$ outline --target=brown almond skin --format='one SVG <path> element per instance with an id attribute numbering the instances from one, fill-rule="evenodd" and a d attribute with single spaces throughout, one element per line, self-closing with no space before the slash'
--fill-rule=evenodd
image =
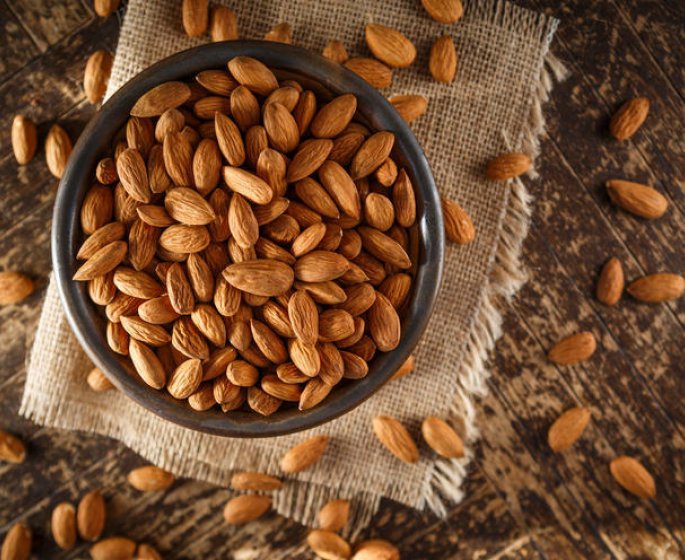
<path id="1" fill-rule="evenodd" d="M 18 303 L 25 299 L 33 293 L 34 289 L 34 282 L 29 278 L 23 274 L 15 271 L 4 271 L 0 273 L 0 305 L 8 305 Z"/>
<path id="2" fill-rule="evenodd" d="M 320 108 L 314 117 L 310 125 L 310 130 L 314 137 L 319 138 L 332 138 L 340 134 L 348 125 L 351 121 L 357 108 L 357 102 L 356 97 L 352 94 L 345 94 L 337 97 L 327 104 Z"/>
<path id="3" fill-rule="evenodd" d="M 607 192 L 611 201 L 616 205 L 625 210 L 637 216 L 647 219 L 655 219 L 664 215 L 668 208 L 668 200 L 660 193 L 651 187 L 634 182 L 616 179 L 611 179 L 606 182 Z"/>
<path id="4" fill-rule="evenodd" d="M 85 495 L 78 504 L 77 513 L 77 525 L 79 536 L 86 541 L 94 541 L 98 539 L 102 533 L 105 523 L 105 503 L 100 491 L 96 490 Z"/>
<path id="5" fill-rule="evenodd" d="M 335 62 L 342 64 L 348 60 L 349 56 L 347 51 L 343 43 L 337 40 L 332 40 L 327 43 L 322 52 L 322 55 L 326 58 Z"/>
<path id="6" fill-rule="evenodd" d="M 461 0 L 421 0 L 422 5 L 431 18 L 441 23 L 449 24 L 457 21 L 463 16 L 463 6 Z"/>
<path id="7" fill-rule="evenodd" d="M 23 463 L 26 457 L 26 449 L 23 441 L 16 436 L 2 430 L 0 430 L 0 460 L 15 464 Z"/>
<path id="8" fill-rule="evenodd" d="M 0 553 L 1 560 L 29 560 L 31 554 L 32 542 L 32 530 L 25 524 L 20 522 L 13 525 L 9 530 L 5 536 Z"/>
<path id="9" fill-rule="evenodd" d="M 229 7 L 218 5 L 212 5 L 210 13 L 210 37 L 213 42 L 225 41 L 238 39 L 237 19 L 235 14 Z"/>
<path id="10" fill-rule="evenodd" d="M 445 232 L 449 240 L 461 245 L 468 244 L 474 240 L 476 234 L 474 225 L 470 217 L 462 207 L 454 201 L 442 197 L 441 202 L 443 213 Z"/>
<path id="11" fill-rule="evenodd" d="M 305 440 L 291 448 L 282 458 L 280 462 L 280 466 L 282 471 L 289 474 L 300 472 L 307 469 L 320 460 L 326 449 L 328 444 L 329 438 L 324 435 L 317 435 Z"/>
<path id="12" fill-rule="evenodd" d="M 351 546 L 341 537 L 333 532 L 320 529 L 311 530 L 306 540 L 308 545 L 318 558 L 326 559 L 341 560 L 350 558 L 351 554 Z"/>
<path id="13" fill-rule="evenodd" d="M 422 434 L 426 442 L 434 451 L 443 457 L 448 458 L 460 458 L 464 456 L 464 445 L 462 440 L 450 425 L 442 419 L 433 416 L 429 416 L 422 422 Z"/>
<path id="14" fill-rule="evenodd" d="M 46 162 L 49 170 L 54 177 L 61 179 L 72 151 L 72 143 L 66 131 L 59 124 L 54 124 L 49 131 L 45 141 L 45 152 Z"/>
<path id="15" fill-rule="evenodd" d="M 650 104 L 648 98 L 644 97 L 638 97 L 629 100 L 624 103 L 611 118 L 609 127 L 611 135 L 616 139 L 620 141 L 626 140 L 633 136 L 642 125 L 646 119 L 649 112 Z"/>
<path id="16" fill-rule="evenodd" d="M 365 36 L 367 45 L 374 56 L 389 66 L 396 68 L 401 68 L 406 67 L 412 64 L 416 57 L 416 49 L 410 40 L 398 30 L 378 24 L 367 24 L 365 28 Z"/>
<path id="17" fill-rule="evenodd" d="M 177 82 L 171 81 L 159 85 L 153 88 L 141 96 L 130 111 L 131 116 L 144 117 L 152 117 L 159 116 L 167 110 L 181 106 L 191 98 L 191 90 L 189 86 L 182 82 Z"/>
<path id="18" fill-rule="evenodd" d="M 350 510 L 350 502 L 347 500 L 331 500 L 323 506 L 317 515 L 318 524 L 320 529 L 328 531 L 335 532 L 342 530 L 347 524 Z"/>
<path id="19" fill-rule="evenodd" d="M 434 42 L 431 48 L 429 58 L 429 70 L 434 79 L 443 83 L 449 83 L 453 81 L 457 70 L 457 55 L 455 45 L 450 35 L 443 35 Z"/>
<path id="20" fill-rule="evenodd" d="M 92 560 L 127 560 L 132 559 L 136 549 L 136 543 L 132 540 L 128 538 L 119 536 L 114 536 L 103 539 L 91 546 L 89 551 Z"/>
<path id="21" fill-rule="evenodd" d="M 53 509 L 51 519 L 51 532 L 56 544 L 63 550 L 70 550 L 75 546 L 77 537 L 76 520 L 76 508 L 70 503 L 66 502 L 62 502 Z"/>
<path id="22" fill-rule="evenodd" d="M 35 124 L 29 119 L 21 115 L 16 115 L 13 120 L 11 132 L 11 141 L 15 158 L 19 165 L 25 165 L 34 157 L 37 147 L 37 130 Z"/>
<path id="23" fill-rule="evenodd" d="M 248 494 L 235 497 L 228 502 L 224 508 L 223 514 L 225 522 L 232 525 L 241 525 L 257 519 L 271 509 L 272 499 L 266 496 Z"/>
<path id="24" fill-rule="evenodd" d="M 389 99 L 390 102 L 406 122 L 410 123 L 421 116 L 427 111 L 428 101 L 423 95 L 396 95 Z"/>
<path id="25" fill-rule="evenodd" d="M 596 349 L 596 339 L 592 333 L 585 331 L 569 336 L 556 343 L 548 353 L 548 359 L 552 362 L 561 365 L 573 365 L 584 361 L 590 358 Z"/>
<path id="26" fill-rule="evenodd" d="M 233 475 L 230 485 L 234 490 L 261 491 L 269 491 L 281 489 L 284 484 L 279 478 L 265 474 L 256 472 L 240 472 Z"/>
<path id="27" fill-rule="evenodd" d="M 345 67 L 355 73 L 366 81 L 372 86 L 378 89 L 382 89 L 390 86 L 392 82 L 392 72 L 390 68 L 377 60 L 369 58 L 360 57 L 350 59 L 344 63 Z"/>
<path id="28" fill-rule="evenodd" d="M 620 456 L 611 461 L 609 468 L 611 473 L 614 478 L 622 487 L 636 496 L 645 499 L 650 499 L 656 497 L 656 487 L 654 479 L 644 466 L 635 459 L 627 456 Z"/>
<path id="29" fill-rule="evenodd" d="M 548 446 L 555 452 L 561 452 L 571 447 L 581 436 L 591 418 L 591 412 L 589 408 L 585 407 L 573 407 L 561 414 L 550 427 L 548 433 Z"/>
<path id="30" fill-rule="evenodd" d="M 182 19 L 183 27 L 187 35 L 191 37 L 196 37 L 205 33 L 207 29 L 209 13 L 208 12 L 208 0 L 183 0 L 182 7 Z"/>
<path id="31" fill-rule="evenodd" d="M 519 176 L 525 173 L 531 168 L 532 162 L 528 155 L 521 153 L 514 152 L 500 155 L 489 162 L 486 169 L 486 175 L 490 180 L 497 181 L 505 181 Z"/>
<path id="32" fill-rule="evenodd" d="M 404 426 L 397 420 L 388 416 L 378 416 L 373 419 L 373 430 L 375 434 L 384 447 L 399 459 L 406 463 L 414 463 L 418 461 L 419 455 L 415 442 Z"/>
<path id="33" fill-rule="evenodd" d="M 685 290 L 685 279 L 680 275 L 669 273 L 659 273 L 642 277 L 630 283 L 626 290 L 632 297 L 640 301 L 648 303 L 657 303 L 679 299 Z"/>
<path id="34" fill-rule="evenodd" d="M 130 485 L 139 491 L 148 492 L 154 492 L 166 490 L 174 483 L 176 477 L 171 473 L 153 465 L 147 465 L 133 470 L 128 474 L 127 479 Z"/>
<path id="35" fill-rule="evenodd" d="M 390 155 L 394 144 L 394 136 L 391 132 L 385 131 L 380 131 L 373 134 L 366 139 L 353 158 L 350 167 L 350 176 L 355 180 L 366 177 L 374 172 L 379 166 L 383 164 Z"/>
<path id="36" fill-rule="evenodd" d="M 265 96 L 269 95 L 272 91 L 278 88 L 278 82 L 271 70 L 259 61 L 253 58 L 242 56 L 231 59 L 228 63 L 228 67 L 230 72 L 237 81 L 255 93 Z"/>
<path id="37" fill-rule="evenodd" d="M 400 560 L 400 553 L 396 546 L 385 540 L 379 539 L 370 539 L 357 544 L 355 547 L 355 553 L 352 560 Z"/>
<path id="38" fill-rule="evenodd" d="M 613 257 L 607 261 L 603 267 L 598 280 L 596 288 L 596 296 L 599 301 L 604 304 L 610 306 L 617 304 L 621 297 L 625 284 L 623 268 L 620 261 L 617 258 Z"/>
<path id="39" fill-rule="evenodd" d="M 97 103 L 102 100 L 106 90 L 110 75 L 113 62 L 113 57 L 111 53 L 101 50 L 93 53 L 87 60 L 84 76 L 84 90 L 88 99 L 91 103 Z"/>

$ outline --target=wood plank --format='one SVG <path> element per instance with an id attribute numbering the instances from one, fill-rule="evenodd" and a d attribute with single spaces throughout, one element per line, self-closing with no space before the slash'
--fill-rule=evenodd
<path id="1" fill-rule="evenodd" d="M 114 52 L 119 26 L 116 18 L 98 18 L 89 25 L 63 40 L 42 56 L 34 60 L 17 72 L 11 81 L 0 85 L 0 104 L 4 109 L 0 117 L 0 130 L 9 131 L 11 127 L 11 121 L 16 113 L 22 113 L 39 125 L 39 143 L 42 144 L 52 121 L 73 107 L 84 98 L 82 87 L 83 73 L 88 55 L 95 50 L 104 49 Z M 11 151 L 9 133 L 0 134 L 0 159 L 5 158 Z M 0 182 L 4 182 L 5 177 L 0 177 Z"/>
<path id="2" fill-rule="evenodd" d="M 35 0 L 7 0 L 10 9 L 21 22 L 41 50 L 45 51 L 50 47 L 93 18 L 93 14 L 81 0 L 59 0 L 55 1 Z"/>
<path id="3" fill-rule="evenodd" d="M 19 22 L 9 9 L 4 0 L 0 0 L 0 28 L 2 32 L 0 35 L 0 51 L 3 55 L 0 58 L 0 83 L 13 73 L 24 66 L 30 60 L 39 53 L 38 49 L 27 32 L 23 28 Z"/>

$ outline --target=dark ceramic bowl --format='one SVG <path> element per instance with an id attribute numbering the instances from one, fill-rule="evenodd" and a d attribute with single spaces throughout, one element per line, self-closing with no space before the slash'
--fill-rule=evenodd
<path id="1" fill-rule="evenodd" d="M 142 406 L 167 420 L 194 430 L 230 437 L 257 437 L 274 436 L 304 430 L 333 419 L 351 410 L 377 391 L 410 355 L 426 326 L 435 302 L 441 278 L 444 247 L 444 236 L 438 192 L 427 161 L 411 130 L 385 98 L 363 80 L 341 66 L 304 49 L 272 42 L 252 41 L 232 41 L 201 46 L 169 57 L 136 76 L 111 97 L 90 122 L 78 140 L 60 185 L 55 204 L 52 231 L 52 260 L 61 298 L 70 324 L 80 343 L 92 360 L 120 390 Z M 398 349 L 386 354 L 377 353 L 364 379 L 342 384 L 319 406 L 305 412 L 286 408 L 266 418 L 255 413 L 239 411 L 224 413 L 218 410 L 199 413 L 164 392 L 154 390 L 128 374 L 106 342 L 103 316 L 89 300 L 86 283 L 71 281 L 77 266 L 75 255 L 84 238 L 80 228 L 79 211 L 84 195 L 92 183 L 97 161 L 108 151 L 112 138 L 128 118 L 130 108 L 141 95 L 158 84 L 171 80 L 186 79 L 205 69 L 225 68 L 228 60 L 239 55 L 255 57 L 274 69 L 281 80 L 290 77 L 297 79 L 307 88 L 316 88 L 322 95 L 352 92 L 358 98 L 358 114 L 372 129 L 393 131 L 396 139 L 393 155 L 399 165 L 406 168 L 416 190 L 418 219 L 410 234 L 410 253 L 415 264 L 413 293 L 402 318 L 402 337 Z"/>

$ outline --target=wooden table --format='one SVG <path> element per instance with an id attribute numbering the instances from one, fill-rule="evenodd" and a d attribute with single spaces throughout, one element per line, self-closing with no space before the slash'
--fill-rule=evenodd
<path id="1" fill-rule="evenodd" d="M 663 0 L 525 0 L 520 3 L 563 19 L 552 48 L 572 72 L 544 108 L 549 130 L 537 163 L 542 178 L 528 183 L 535 200 L 535 216 L 523 253 L 531 278 L 510 306 L 491 366 L 490 394 L 479 403 L 482 439 L 464 489 L 466 498 L 442 520 L 385 501 L 367 533 L 396 542 L 406 559 L 490 558 L 677 558 L 685 556 L 685 354 L 684 349 L 685 300 L 651 307 L 626 298 L 615 308 L 602 307 L 592 295 L 600 265 L 612 254 L 622 259 L 629 279 L 654 271 L 685 272 L 684 232 L 685 174 L 685 4 Z M 0 309 L 0 335 L 3 367 L 0 371 L 0 427 L 19 434 L 28 443 L 29 459 L 21 466 L 0 465 L 0 535 L 16 520 L 26 520 L 35 530 L 34 558 L 84 558 L 84 546 L 68 553 L 58 553 L 48 533 L 49 512 L 55 503 L 101 486 L 109 499 L 107 532 L 155 543 L 170 558 L 269 558 L 267 550 L 300 542 L 306 529 L 275 515 L 240 529 L 226 527 L 220 513 L 228 492 L 204 483 L 179 480 L 168 493 L 142 495 L 125 483 L 126 472 L 144 461 L 123 446 L 107 438 L 40 428 L 17 416 L 24 377 L 24 366 L 50 267 L 49 246 L 50 217 L 57 183 L 48 173 L 41 150 L 32 164 L 17 169 L 9 143 L 10 122 L 16 112 L 28 113 L 39 124 L 40 138 L 57 119 L 75 139 L 95 108 L 84 99 L 81 84 L 86 55 L 97 49 L 114 50 L 120 25 L 116 16 L 103 20 L 93 15 L 90 0 L 0 0 L 0 101 L 0 269 L 19 269 L 36 277 L 40 289 L 23 304 Z M 607 199 L 603 180 L 620 175 L 656 185 L 669 198 L 670 209 L 664 218 L 649 223 L 616 210 Z M 594 419 L 581 440 L 567 453 L 552 455 L 546 444 L 546 429 L 559 412 L 579 402 L 591 407 Z M 657 480 L 658 495 L 654 501 L 640 501 L 620 489 L 610 476 L 607 462 L 620 453 L 637 457 Z M 606 135 L 608 115 L 622 100 L 635 95 L 648 95 L 653 106 L 647 125 L 629 142 L 618 144 Z M 546 362 L 545 353 L 558 338 L 582 328 L 597 334 L 601 349 L 583 366 L 557 368 Z"/>

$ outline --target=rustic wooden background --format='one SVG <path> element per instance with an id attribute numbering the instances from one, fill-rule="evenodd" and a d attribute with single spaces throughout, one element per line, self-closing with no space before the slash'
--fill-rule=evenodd
<path id="1" fill-rule="evenodd" d="M 685 556 L 685 354 L 684 347 L 685 301 L 651 307 L 626 299 L 614 308 L 605 308 L 591 296 L 601 263 L 614 254 L 623 261 L 628 279 L 655 271 L 685 272 L 685 176 L 685 3 L 666 0 L 519 0 L 521 4 L 554 14 L 562 21 L 552 49 L 572 71 L 545 108 L 549 131 L 537 163 L 542 178 L 528 183 L 536 199 L 534 222 L 523 253 L 531 279 L 510 306 L 492 364 L 491 392 L 479 405 L 482 439 L 465 488 L 466 498 L 442 520 L 386 502 L 367 532 L 396 542 L 406 559 L 505 558 L 680 558 Z M 11 154 L 9 133 L 12 116 L 21 111 L 39 123 L 40 138 L 57 119 L 74 139 L 96 109 L 84 99 L 81 83 L 86 57 L 96 49 L 115 49 L 119 27 L 118 17 L 96 18 L 89 0 L 0 0 L 0 269 L 19 269 L 36 277 L 40 289 L 23 304 L 0 309 L 0 427 L 18 434 L 28 443 L 29 459 L 21 466 L 0 465 L 0 536 L 17 520 L 26 520 L 35 530 L 34 558 L 84 558 L 84 545 L 69 553 L 58 552 L 48 533 L 49 513 L 53 504 L 102 486 L 109 501 L 107 534 L 122 534 L 157 545 L 167 558 L 269 558 L 268 550 L 300 542 L 306 529 L 275 515 L 237 530 L 223 524 L 221 510 L 229 492 L 204 483 L 178 481 L 168 493 L 142 495 L 125 483 L 126 472 L 144 461 L 118 443 L 105 438 L 40 428 L 16 416 L 24 379 L 24 364 L 50 267 L 49 246 L 50 218 L 57 182 L 48 173 L 41 150 L 32 164 L 18 169 Z M 670 209 L 664 218 L 651 223 L 628 216 L 609 205 L 602 181 L 618 175 L 654 184 L 670 199 Z M 546 428 L 559 412 L 579 402 L 591 407 L 594 419 L 580 442 L 565 454 L 553 455 L 546 446 Z M 610 477 L 606 464 L 617 454 L 630 454 L 642 461 L 657 479 L 658 498 L 642 502 L 621 490 Z M 619 144 L 607 138 L 608 115 L 624 98 L 646 94 L 653 104 L 647 124 L 630 142 Z M 558 369 L 545 361 L 545 352 L 557 338 L 583 328 L 595 332 L 601 349 L 583 366 Z"/>

